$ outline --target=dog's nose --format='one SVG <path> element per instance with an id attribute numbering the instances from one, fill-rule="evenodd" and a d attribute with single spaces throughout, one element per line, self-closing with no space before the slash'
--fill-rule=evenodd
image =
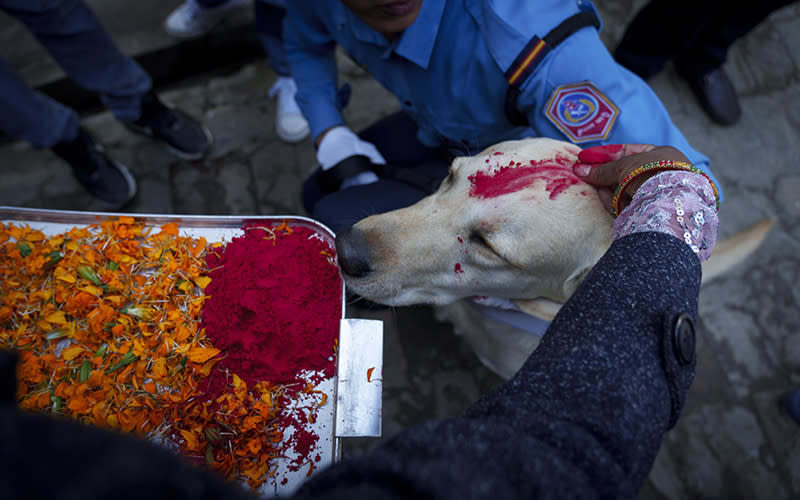
<path id="1" fill-rule="evenodd" d="M 335 239 L 335 244 L 339 265 L 344 274 L 357 278 L 366 276 L 372 270 L 369 257 L 369 248 L 364 237 L 364 233 L 357 229 L 351 227 L 338 232 Z"/>

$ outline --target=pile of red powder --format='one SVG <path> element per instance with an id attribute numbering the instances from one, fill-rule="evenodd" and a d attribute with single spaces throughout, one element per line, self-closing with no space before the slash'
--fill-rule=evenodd
<path id="1" fill-rule="evenodd" d="M 208 251 L 206 259 L 211 280 L 205 290 L 206 298 L 202 314 L 202 325 L 214 346 L 222 350 L 221 359 L 204 382 L 203 392 L 211 399 L 222 393 L 229 380 L 225 375 L 226 370 L 237 375 L 252 388 L 258 380 L 288 386 L 284 397 L 291 398 L 307 384 L 299 375 L 304 371 L 314 371 L 313 382 L 332 377 L 335 372 L 335 349 L 342 312 L 342 284 L 338 269 L 333 262 L 334 249 L 311 227 L 295 226 L 288 229 L 267 228 L 252 224 L 243 228 L 243 234 L 221 247 Z M 302 462 L 311 450 L 317 438 L 296 415 L 286 412 L 281 423 L 295 428 L 291 444 Z"/>
<path id="2" fill-rule="evenodd" d="M 202 314 L 202 325 L 213 345 L 223 351 L 225 357 L 215 366 L 219 369 L 228 368 L 239 376 L 250 386 L 265 380 L 275 384 L 289 383 L 295 380 L 299 370 L 319 371 L 326 378 L 334 374 L 333 354 L 342 312 L 342 286 L 337 267 L 329 260 L 334 250 L 311 228 L 300 226 L 291 228 L 291 233 L 252 226 L 244 227 L 244 234 L 207 254 L 210 282 L 205 291 L 207 297 Z"/>

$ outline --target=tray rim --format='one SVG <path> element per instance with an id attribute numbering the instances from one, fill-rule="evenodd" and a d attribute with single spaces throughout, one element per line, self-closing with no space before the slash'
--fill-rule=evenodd
<path id="1" fill-rule="evenodd" d="M 26 219 L 31 219 L 38 222 L 67 223 L 77 222 L 90 224 L 109 217 L 123 217 L 144 218 L 154 221 L 174 222 L 178 220 L 186 222 L 185 227 L 208 227 L 208 223 L 215 222 L 220 223 L 223 228 L 235 228 L 243 223 L 267 219 L 272 220 L 287 220 L 300 221 L 321 229 L 331 237 L 335 238 L 335 233 L 324 224 L 312 218 L 300 215 L 212 215 L 143 213 L 88 211 L 32 208 L 0 205 L 0 219 L 8 216 L 27 215 Z"/>

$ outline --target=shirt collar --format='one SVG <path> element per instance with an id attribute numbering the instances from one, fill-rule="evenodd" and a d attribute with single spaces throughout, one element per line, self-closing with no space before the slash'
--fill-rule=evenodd
<path id="1" fill-rule="evenodd" d="M 423 68 L 427 69 L 436 41 L 445 5 L 445 1 L 435 0 L 423 0 L 418 16 L 413 24 L 407 28 L 397 42 L 395 49 L 396 53 Z"/>
<path id="2" fill-rule="evenodd" d="M 446 2 L 439 0 L 423 0 L 419 13 L 414 23 L 405 30 L 402 35 L 391 44 L 380 34 L 367 26 L 346 7 L 342 5 L 338 22 L 339 26 L 349 25 L 354 37 L 361 42 L 387 48 L 382 57 L 389 57 L 393 52 L 409 60 L 422 68 L 427 69 L 433 50 Z"/>

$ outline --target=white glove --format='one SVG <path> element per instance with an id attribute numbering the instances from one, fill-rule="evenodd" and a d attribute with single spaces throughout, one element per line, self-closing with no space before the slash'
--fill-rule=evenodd
<path id="1" fill-rule="evenodd" d="M 362 140 L 346 126 L 337 126 L 326 133 L 320 143 L 316 155 L 317 160 L 323 170 L 328 170 L 346 158 L 358 155 L 365 155 L 373 164 L 387 164 L 384 158 L 373 144 Z M 366 171 L 344 180 L 339 189 L 343 189 L 352 186 L 375 182 L 379 179 L 374 172 Z"/>

